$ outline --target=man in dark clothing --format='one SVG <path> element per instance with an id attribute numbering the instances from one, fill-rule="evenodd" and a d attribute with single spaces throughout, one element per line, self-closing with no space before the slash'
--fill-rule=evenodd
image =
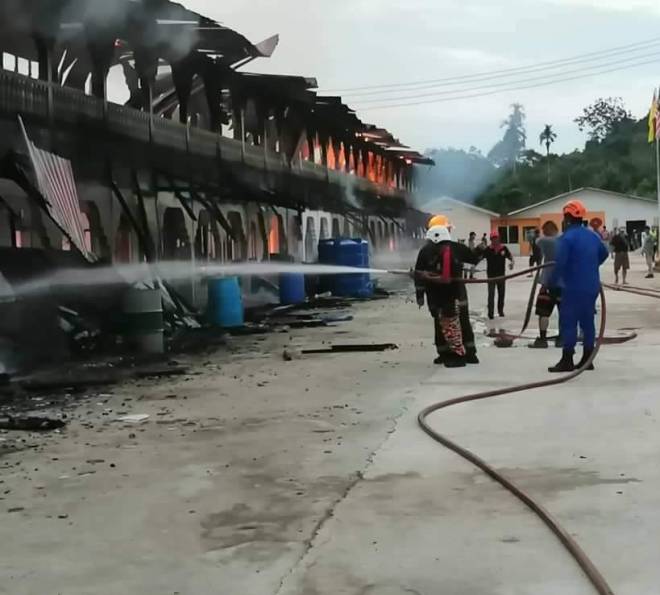
<path id="1" fill-rule="evenodd" d="M 629 246 L 622 230 L 619 230 L 612 238 L 611 243 L 614 254 L 614 263 L 615 283 L 619 285 L 619 273 L 622 272 L 623 284 L 627 286 L 627 274 L 630 267 L 629 254 Z"/>
<path id="2" fill-rule="evenodd" d="M 506 261 L 510 260 L 510 269 L 513 269 L 514 263 L 512 254 L 506 246 L 501 243 L 498 232 L 495 231 L 491 233 L 491 245 L 481 252 L 481 257 L 487 260 L 487 278 L 492 279 L 506 275 Z M 497 290 L 498 298 L 498 313 L 500 317 L 504 317 L 505 291 L 506 282 L 502 280 L 488 282 L 488 318 L 493 321 L 495 310 L 495 293 Z"/>
<path id="3" fill-rule="evenodd" d="M 460 278 L 463 264 L 476 264 L 478 257 L 466 246 L 452 241 L 448 229 L 443 226 L 435 226 L 430 228 L 427 235 L 428 241 L 419 252 L 416 264 L 415 286 L 418 306 L 423 307 L 425 297 L 430 312 L 434 320 L 435 340 L 438 356 L 433 363 L 443 364 L 447 367 L 462 367 L 469 363 L 479 363 L 474 342 L 474 335 L 470 322 L 465 283 L 451 281 Z"/>
<path id="4" fill-rule="evenodd" d="M 530 269 L 541 263 L 542 257 L 540 249 L 538 245 L 538 241 L 540 238 L 540 233 L 538 229 L 535 229 L 532 235 L 529 239 L 530 246 L 529 267 Z M 534 273 L 530 273 L 527 277 L 532 277 Z"/>

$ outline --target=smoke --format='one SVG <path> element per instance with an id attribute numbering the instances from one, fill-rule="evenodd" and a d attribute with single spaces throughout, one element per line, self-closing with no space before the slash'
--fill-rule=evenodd
<path id="1" fill-rule="evenodd" d="M 0 22 L 4 23 L 11 23 L 11 27 L 18 31 L 30 32 L 32 28 L 32 19 L 27 9 L 25 0 L 3 0 L 0 3 Z"/>
<path id="2" fill-rule="evenodd" d="M 80 22 L 99 27 L 113 27 L 121 24 L 125 22 L 131 8 L 136 6 L 136 4 L 127 0 L 115 0 L 111 2 L 104 0 L 70 0 L 64 9 L 61 14 L 61 22 L 66 23 Z"/>
<path id="3" fill-rule="evenodd" d="M 150 48 L 160 48 L 166 51 L 166 59 L 176 59 L 184 56 L 199 43 L 199 17 L 179 4 L 139 2 L 131 0 L 70 0 L 65 4 L 53 2 L 53 6 L 60 5 L 59 15 L 52 7 L 46 8 L 42 2 L 43 17 L 47 16 L 51 23 L 53 19 L 58 19 L 61 24 L 60 35 L 65 39 L 73 39 L 81 36 L 83 23 L 91 32 L 98 31 L 103 32 L 107 30 L 120 37 L 132 26 L 136 32 L 141 45 Z"/>
<path id="4" fill-rule="evenodd" d="M 433 199 L 448 197 L 466 202 L 473 203 L 503 172 L 493 165 L 490 160 L 483 155 L 476 148 L 472 147 L 468 151 L 452 148 L 434 149 L 426 153 L 435 160 L 437 166 L 429 168 L 417 168 L 421 201 L 423 205 Z"/>
<path id="5" fill-rule="evenodd" d="M 344 192 L 344 199 L 352 208 L 360 209 L 361 207 L 358 202 L 355 192 L 355 185 L 356 183 L 355 176 L 350 175 L 342 177 L 342 184 Z"/>

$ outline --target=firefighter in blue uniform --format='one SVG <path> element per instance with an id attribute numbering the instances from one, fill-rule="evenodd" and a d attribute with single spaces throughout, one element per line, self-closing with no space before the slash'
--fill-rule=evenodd
<path id="1" fill-rule="evenodd" d="M 548 370 L 552 372 L 570 372 L 576 369 L 574 357 L 579 325 L 584 339 L 584 349 L 582 358 L 576 367 L 581 368 L 594 352 L 596 338 L 595 319 L 596 303 L 600 289 L 599 267 L 608 259 L 608 251 L 600 237 L 582 224 L 586 214 L 586 207 L 579 200 L 571 200 L 563 208 L 566 230 L 558 240 L 555 266 L 549 284 L 552 291 L 561 291 L 560 322 L 560 333 L 563 343 L 563 354 L 558 364 Z"/>

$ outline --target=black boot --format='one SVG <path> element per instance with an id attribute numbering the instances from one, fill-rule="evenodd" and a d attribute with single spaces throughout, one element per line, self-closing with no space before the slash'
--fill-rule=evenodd
<path id="1" fill-rule="evenodd" d="M 465 360 L 467 364 L 471 364 L 475 365 L 480 363 L 480 361 L 477 355 L 476 350 L 472 349 L 467 351 Z"/>
<path id="2" fill-rule="evenodd" d="M 587 349 L 585 348 L 580 362 L 575 366 L 579 369 L 583 368 L 593 353 L 593 349 Z M 591 371 L 596 370 L 592 362 L 589 366 L 584 369 Z"/>
<path id="3" fill-rule="evenodd" d="M 434 359 L 433 363 L 437 365 L 443 365 L 445 362 L 445 356 L 443 355 L 439 355 Z"/>
<path id="4" fill-rule="evenodd" d="M 548 348 L 548 344 L 547 339 L 540 337 L 538 337 L 533 343 L 529 345 L 530 348 L 535 349 L 546 349 Z"/>
<path id="5" fill-rule="evenodd" d="M 549 368 L 548 371 L 552 373 L 558 373 L 571 372 L 575 371 L 574 359 L 574 350 L 570 349 L 571 350 L 564 349 L 561 360 L 554 366 Z"/>
<path id="6" fill-rule="evenodd" d="M 457 355 L 452 353 L 453 354 L 446 356 L 444 364 L 446 368 L 461 368 L 466 366 L 466 357 Z"/>

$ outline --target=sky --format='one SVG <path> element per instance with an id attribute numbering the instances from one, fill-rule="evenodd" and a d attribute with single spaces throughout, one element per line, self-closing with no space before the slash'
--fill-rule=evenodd
<path id="1" fill-rule="evenodd" d="M 567 58 L 654 39 L 660 40 L 660 0 L 238 0 L 179 0 L 189 8 L 213 18 L 257 42 L 278 32 L 281 42 L 272 58 L 252 62 L 247 69 L 255 72 L 293 74 L 316 77 L 322 90 L 330 90 L 404 83 L 486 73 Z M 660 44 L 637 51 L 638 61 L 655 61 L 651 64 L 539 88 L 484 95 L 481 88 L 467 93 L 478 97 L 405 107 L 366 110 L 365 98 L 343 94 L 362 120 L 386 127 L 405 143 L 421 150 L 432 147 L 478 148 L 486 153 L 501 136 L 500 125 L 515 101 L 523 104 L 527 113 L 528 147 L 540 150 L 538 136 L 545 124 L 552 124 L 558 136 L 554 152 L 568 152 L 583 146 L 585 138 L 573 121 L 584 107 L 599 97 L 620 96 L 635 117 L 642 117 L 648 110 L 654 86 L 660 85 Z M 418 90 L 415 94 L 445 92 L 447 88 Z M 409 93 L 387 91 L 385 98 Z M 620 62 L 636 54 L 611 57 Z M 498 81 L 487 81 L 470 85 L 481 86 Z M 544 73 L 535 72 L 524 76 L 537 77 Z"/>

